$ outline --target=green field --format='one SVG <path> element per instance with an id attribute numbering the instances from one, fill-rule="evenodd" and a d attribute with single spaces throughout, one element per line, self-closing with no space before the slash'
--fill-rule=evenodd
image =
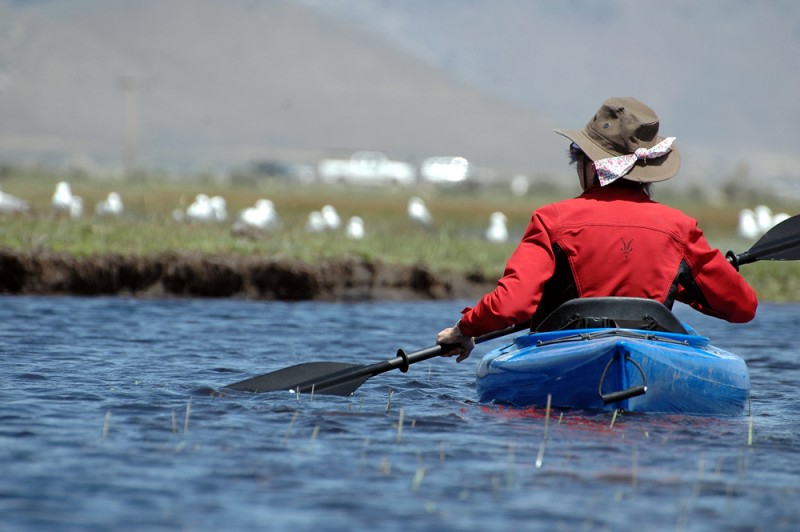
<path id="1" fill-rule="evenodd" d="M 545 194 L 537 194 L 535 185 L 526 197 L 513 197 L 504 187 L 469 190 L 356 188 L 298 184 L 272 179 L 246 185 L 221 184 L 199 179 L 178 181 L 152 177 L 129 180 L 103 180 L 75 177 L 69 178 L 73 193 L 84 198 L 84 216 L 75 220 L 52 214 L 49 201 L 60 177 L 46 173 L 5 172 L 0 183 L 1 190 L 29 201 L 32 210 L 26 215 L 6 215 L 0 218 L 0 248 L 25 251 L 49 250 L 83 256 L 106 254 L 147 255 L 173 251 L 195 251 L 212 255 L 232 254 L 295 258 L 311 262 L 328 258 L 356 256 L 388 263 L 428 265 L 431 269 L 499 276 L 508 257 L 536 207 L 577 193 L 577 186 L 559 191 L 549 185 Z M 656 187 L 655 199 L 681 209 L 698 219 L 713 247 L 742 253 L 753 243 L 736 238 L 735 229 L 740 205 L 715 206 L 683 197 L 662 196 Z M 743 273 L 764 301 L 800 301 L 800 265 L 792 262 L 763 262 L 743 267 Z M 239 211 L 254 204 L 259 197 L 273 200 L 284 226 L 259 238 L 239 238 L 231 233 L 231 222 Z M 365 219 L 366 239 L 352 242 L 341 232 L 309 235 L 305 229 L 308 214 L 326 204 L 334 205 L 344 221 L 355 214 Z M 187 207 L 198 193 L 222 196 L 227 200 L 229 221 L 221 224 L 176 222 L 172 217 L 173 209 Z M 484 242 L 482 235 L 492 211 L 505 212 L 513 242 L 501 245 Z M 435 220 L 431 228 L 422 228 L 409 222 L 405 207 L 411 194 L 424 198 Z M 126 212 L 121 219 L 94 216 L 94 206 L 112 190 L 121 193 Z M 772 206 L 796 214 L 797 205 Z"/>

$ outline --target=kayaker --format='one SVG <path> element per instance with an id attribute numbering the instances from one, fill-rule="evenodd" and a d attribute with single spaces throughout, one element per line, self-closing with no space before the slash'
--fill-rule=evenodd
<path id="1" fill-rule="evenodd" d="M 458 355 L 457 362 L 466 359 L 474 347 L 473 337 L 504 329 L 532 318 L 532 329 L 560 304 L 572 298 L 614 296 L 647 298 L 659 301 L 671 308 L 675 300 L 682 302 L 703 313 L 735 323 L 749 322 L 755 315 L 758 300 L 754 291 L 719 250 L 711 248 L 695 220 L 678 210 L 653 201 L 650 196 L 651 183 L 667 180 L 677 174 L 680 166 L 680 155 L 673 137 L 659 137 L 659 118 L 650 107 L 632 97 L 608 98 L 583 129 L 554 131 L 570 140 L 569 155 L 571 164 L 576 164 L 578 178 L 583 192 L 580 196 L 547 205 L 535 210 L 522 239 L 508 261 L 503 275 L 494 291 L 485 295 L 475 306 L 465 308 L 457 324 L 438 333 L 437 343 L 459 346 L 444 356 Z"/>

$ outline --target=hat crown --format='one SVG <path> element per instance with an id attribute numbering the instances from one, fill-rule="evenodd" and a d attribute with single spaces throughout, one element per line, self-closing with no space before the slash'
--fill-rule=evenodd
<path id="1" fill-rule="evenodd" d="M 608 158 L 630 155 L 643 148 L 649 150 L 666 139 L 659 136 L 659 118 L 651 108 L 633 97 L 613 97 L 607 99 L 585 127 L 579 130 L 554 130 L 559 134 L 567 138 L 577 145 L 588 157 L 591 161 L 601 161 Z M 680 168 L 681 157 L 676 145 L 672 143 L 668 152 L 661 156 L 637 158 L 633 168 L 622 177 L 630 181 L 649 182 L 662 181 L 673 177 Z"/>
<path id="2" fill-rule="evenodd" d="M 638 148 L 650 148 L 658 142 L 659 120 L 655 112 L 648 106 L 634 98 L 626 97 L 608 98 L 587 125 L 586 130 L 587 136 L 605 150 L 613 153 L 628 154 L 635 152 Z"/>

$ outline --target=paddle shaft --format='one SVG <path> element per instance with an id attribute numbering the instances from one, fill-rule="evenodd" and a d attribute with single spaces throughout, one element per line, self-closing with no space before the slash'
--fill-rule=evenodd
<path id="1" fill-rule="evenodd" d="M 800 243 L 798 239 L 785 238 L 756 249 L 756 246 L 749 250 L 737 255 L 732 252 L 728 252 L 727 257 L 730 262 L 735 265 L 740 265 L 749 264 L 761 260 L 795 260 L 784 258 L 780 255 L 783 252 L 796 249 Z M 775 255 L 775 257 L 770 257 L 770 255 Z"/>
<path id="2" fill-rule="evenodd" d="M 395 358 L 369 365 L 363 365 L 334 362 L 313 362 L 300 364 L 247 379 L 226 386 L 226 388 L 240 391 L 261 392 L 288 390 L 300 393 L 310 392 L 344 396 L 350 395 L 367 380 L 373 376 L 396 369 L 406 372 L 411 364 L 423 361 L 446 353 L 455 346 L 434 345 L 414 352 L 408 353 L 401 349 Z M 476 344 L 484 342 L 526 329 L 530 326 L 530 320 L 515 326 L 481 336 L 475 339 Z"/>
<path id="3" fill-rule="evenodd" d="M 357 387 L 373 376 L 393 370 L 400 369 L 405 372 L 408 365 L 439 356 L 443 351 L 442 346 L 437 345 L 406 354 L 401 349 L 395 358 L 345 371 L 333 376 L 310 382 L 301 383 L 291 387 L 297 393 L 324 393 L 341 385 L 351 382 Z"/>
<path id="4" fill-rule="evenodd" d="M 368 379 L 376 375 L 397 369 L 407 372 L 410 365 L 440 356 L 455 346 L 442 345 L 438 344 L 409 353 L 400 348 L 395 358 L 365 366 L 354 368 L 329 377 L 311 382 L 299 383 L 291 388 L 298 393 L 316 392 L 323 393 L 349 382 L 357 383 L 356 388 Z M 478 344 L 526 329 L 531 325 L 529 320 L 520 324 L 474 338 L 475 343 Z"/>

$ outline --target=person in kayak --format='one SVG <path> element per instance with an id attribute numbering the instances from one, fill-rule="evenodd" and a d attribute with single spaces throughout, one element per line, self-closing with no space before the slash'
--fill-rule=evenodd
<path id="1" fill-rule="evenodd" d="M 532 329 L 562 303 L 575 298 L 614 296 L 656 299 L 670 308 L 677 300 L 703 313 L 735 323 L 749 322 L 755 315 L 758 300 L 754 291 L 719 250 L 711 248 L 696 220 L 678 210 L 653 201 L 650 196 L 651 183 L 667 180 L 677 174 L 680 166 L 680 155 L 673 137 L 659 137 L 659 118 L 650 107 L 632 97 L 608 98 L 583 129 L 554 131 L 571 141 L 569 152 L 571 164 L 576 164 L 578 178 L 583 192 L 580 196 L 544 206 L 534 211 L 523 237 L 508 261 L 503 275 L 494 291 L 485 295 L 475 306 L 465 308 L 457 324 L 438 333 L 437 343 L 458 346 L 443 356 L 458 355 L 457 362 L 466 359 L 474 347 L 473 337 L 501 330 L 532 318 Z"/>

